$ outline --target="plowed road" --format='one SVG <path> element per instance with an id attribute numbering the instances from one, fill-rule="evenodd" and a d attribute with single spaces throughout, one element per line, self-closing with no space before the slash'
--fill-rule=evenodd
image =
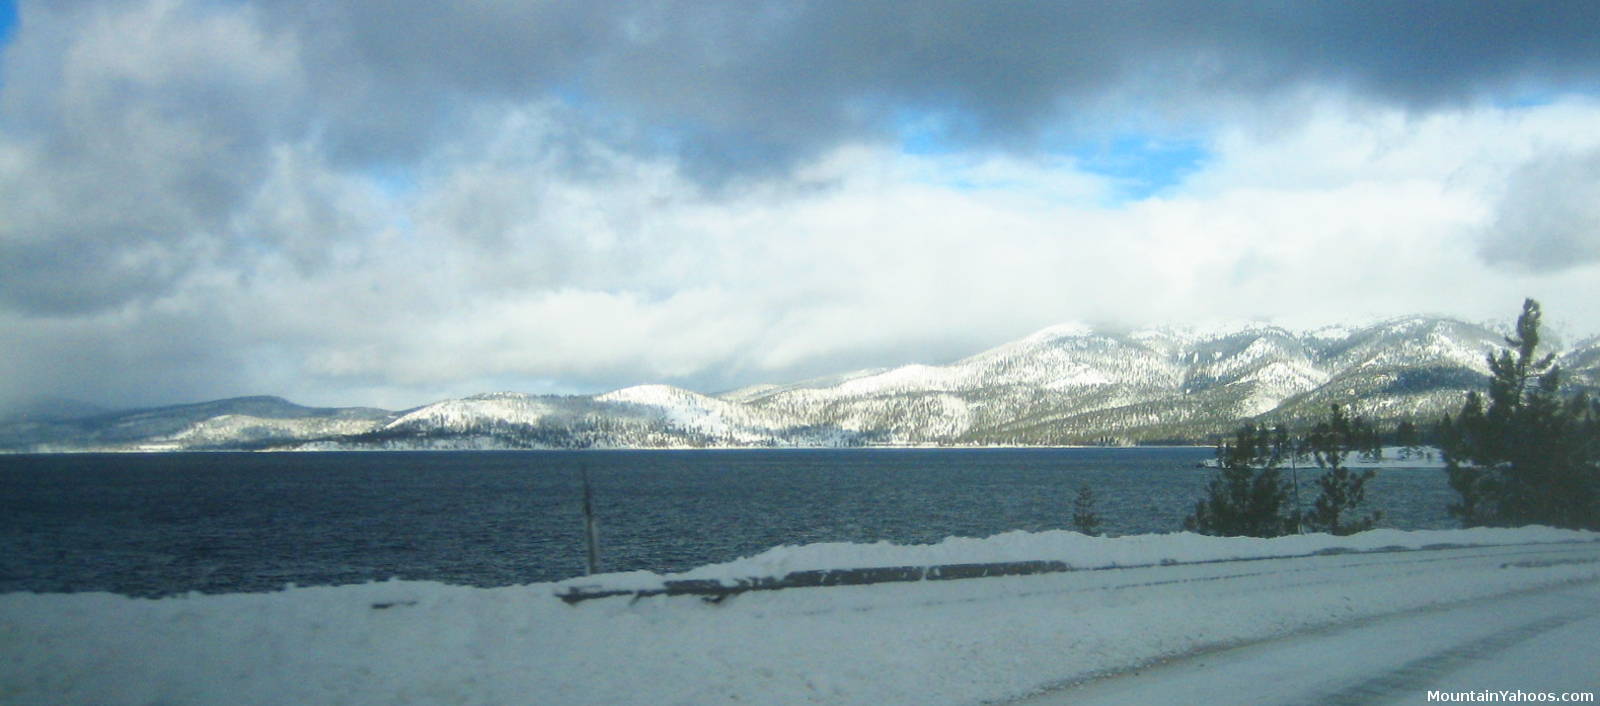
<path id="1" fill-rule="evenodd" d="M 1562 700 L 1600 692 L 1600 581 L 1577 580 L 1564 584 L 1339 623 L 1263 641 L 1213 649 L 1059 688 L 1015 704 L 1030 706 L 1062 704 L 1427 704 L 1429 692 L 1477 692 L 1520 692 Z M 1449 573 L 1477 568 L 1513 572 L 1553 566 L 1600 563 L 1600 548 L 1590 544 L 1546 547 L 1500 547 L 1338 558 L 1343 568 L 1331 576 L 1321 569 L 1305 571 L 1308 581 L 1341 580 L 1361 575 L 1365 581 L 1381 580 L 1384 573 L 1410 574 L 1419 570 Z M 1282 591 L 1282 574 L 1293 562 L 1263 562 L 1262 571 L 1203 579 L 1230 583 L 1244 593 L 1265 582 Z"/>

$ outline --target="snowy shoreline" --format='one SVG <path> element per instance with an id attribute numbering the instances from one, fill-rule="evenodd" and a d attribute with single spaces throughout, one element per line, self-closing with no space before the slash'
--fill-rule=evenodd
<path id="1" fill-rule="evenodd" d="M 442 446 L 388 447 L 361 445 L 340 446 L 313 442 L 291 448 L 272 447 L 268 448 L 207 449 L 164 446 L 83 448 L 73 447 L 44 450 L 0 449 L 0 455 L 145 454 L 191 453 L 196 454 L 269 453 L 357 453 L 472 452 L 642 452 L 665 451 L 794 451 L 885 450 L 1031 450 L 1101 449 L 1108 450 L 1171 449 L 1214 449 L 1212 445 L 1201 444 L 1101 445 L 1026 445 L 930 443 L 926 444 L 869 444 L 845 446 L 811 445 L 640 446 L 596 446 L 583 448 L 487 446 L 465 444 L 458 447 Z"/>

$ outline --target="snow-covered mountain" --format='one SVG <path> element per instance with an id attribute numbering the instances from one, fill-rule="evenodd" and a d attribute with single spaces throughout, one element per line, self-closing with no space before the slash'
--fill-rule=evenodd
<path id="1" fill-rule="evenodd" d="M 1412 317 L 1361 327 L 1296 331 L 1264 324 L 1110 331 L 1079 325 L 1056 326 L 950 364 L 858 371 L 800 383 L 760 385 L 712 396 L 665 385 L 641 385 L 593 396 L 541 396 L 507 392 L 445 400 L 400 413 L 360 408 L 313 409 L 265 396 L 70 419 L 24 420 L 0 423 L 0 450 L 136 450 L 226 448 L 357 449 L 495 448 L 615 448 L 829 446 L 885 444 L 1051 444 L 1204 440 L 1250 419 L 1305 422 L 1337 403 L 1384 423 L 1408 419 L 1425 424 L 1458 410 L 1466 392 L 1485 386 L 1486 355 L 1504 346 L 1503 332 L 1448 319 Z M 1571 385 L 1600 388 L 1600 338 L 1570 348 L 1559 358 Z"/>
<path id="2" fill-rule="evenodd" d="M 373 429 L 394 416 L 392 412 L 369 408 L 314 408 L 297 405 L 278 397 L 256 396 L 123 412 L 107 412 L 75 417 L 0 423 L 0 449 L 47 452 L 68 451 L 180 450 L 226 448 L 256 448 L 316 438 L 357 434 Z"/>
<path id="3" fill-rule="evenodd" d="M 442 401 L 395 415 L 393 419 L 359 435 L 323 438 L 304 446 L 316 449 L 371 449 L 608 448 L 648 448 L 858 445 L 867 435 L 813 427 L 801 420 L 665 385 L 642 385 L 593 396 L 543 396 L 503 392 Z"/>
<path id="4" fill-rule="evenodd" d="M 1268 325 L 1242 325 L 1216 329 L 1164 328 L 1115 333 L 1078 326 L 1054 327 L 946 366 L 906 366 L 829 384 L 740 391 L 734 395 L 741 403 L 851 430 L 880 430 L 896 442 L 1036 444 L 1195 439 L 1227 430 L 1246 418 L 1281 418 L 1292 421 L 1323 414 L 1331 404 L 1345 404 L 1357 413 L 1384 420 L 1408 418 L 1430 421 L 1459 407 L 1464 392 L 1481 387 L 1487 374 L 1485 355 L 1503 345 L 1502 335 L 1482 327 L 1453 321 L 1417 317 L 1360 328 L 1297 332 Z"/>

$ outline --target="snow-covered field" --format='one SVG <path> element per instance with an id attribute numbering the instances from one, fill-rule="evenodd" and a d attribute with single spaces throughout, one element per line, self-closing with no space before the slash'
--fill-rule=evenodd
<path id="1" fill-rule="evenodd" d="M 1067 532 L 1013 533 L 912 548 L 885 544 L 792 547 L 670 578 L 636 573 L 494 589 L 396 581 L 337 587 L 296 588 L 265 594 L 198 595 L 152 600 L 104 594 L 0 594 L 0 704 L 194 704 L 713 704 L 976 704 L 1037 696 L 1083 680 L 1232 646 L 1275 640 L 1334 665 L 1359 663 L 1374 648 L 1340 629 L 1434 615 L 1434 626 L 1483 623 L 1489 635 L 1528 635 L 1513 647 L 1533 655 L 1540 630 L 1494 627 L 1510 612 L 1499 607 L 1543 595 L 1593 612 L 1600 570 L 1600 535 L 1539 528 L 1408 532 L 1380 530 L 1344 539 L 1318 535 L 1267 540 L 1170 535 L 1096 539 Z M 751 592 L 713 604 L 693 597 L 605 598 L 568 606 L 555 595 L 578 584 L 645 588 L 673 578 L 729 579 L 818 568 L 923 565 L 1024 560 L 1063 561 L 1080 570 L 1029 576 Z M 1588 670 L 1588 683 L 1487 683 L 1462 676 L 1457 689 L 1594 689 L 1597 670 Z M 1259 687 L 1249 668 L 1231 677 L 1224 668 L 1203 670 L 1244 702 Z M 1600 663 L 1594 641 L 1563 641 L 1568 672 Z M 1580 617 L 1534 620 L 1556 639 Z M 1451 686 L 1451 672 L 1441 667 L 1431 677 Z M 1389 641 L 1406 629 L 1389 627 Z"/>

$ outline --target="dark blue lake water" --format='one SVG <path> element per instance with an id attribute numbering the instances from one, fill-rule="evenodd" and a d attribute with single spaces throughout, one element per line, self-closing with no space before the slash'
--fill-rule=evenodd
<path id="1" fill-rule="evenodd" d="M 203 454 L 0 456 L 0 591 L 112 591 L 130 595 L 277 590 L 287 584 L 320 585 L 400 578 L 489 586 L 556 580 L 580 575 L 584 567 L 580 467 L 590 469 L 600 521 L 603 570 L 676 571 L 753 554 L 777 545 L 831 541 L 925 543 L 951 536 L 986 536 L 1007 530 L 1070 529 L 1073 499 L 1080 484 L 1092 488 L 1108 534 L 1176 531 L 1201 494 L 1209 473 L 1194 464 L 1213 455 L 1208 448 L 1135 449 L 838 450 Z M 1444 509 L 1453 497 L 1440 470 L 1388 470 L 1369 483 L 1368 501 L 1385 515 L 1382 525 L 1406 529 L 1453 527 Z"/>

